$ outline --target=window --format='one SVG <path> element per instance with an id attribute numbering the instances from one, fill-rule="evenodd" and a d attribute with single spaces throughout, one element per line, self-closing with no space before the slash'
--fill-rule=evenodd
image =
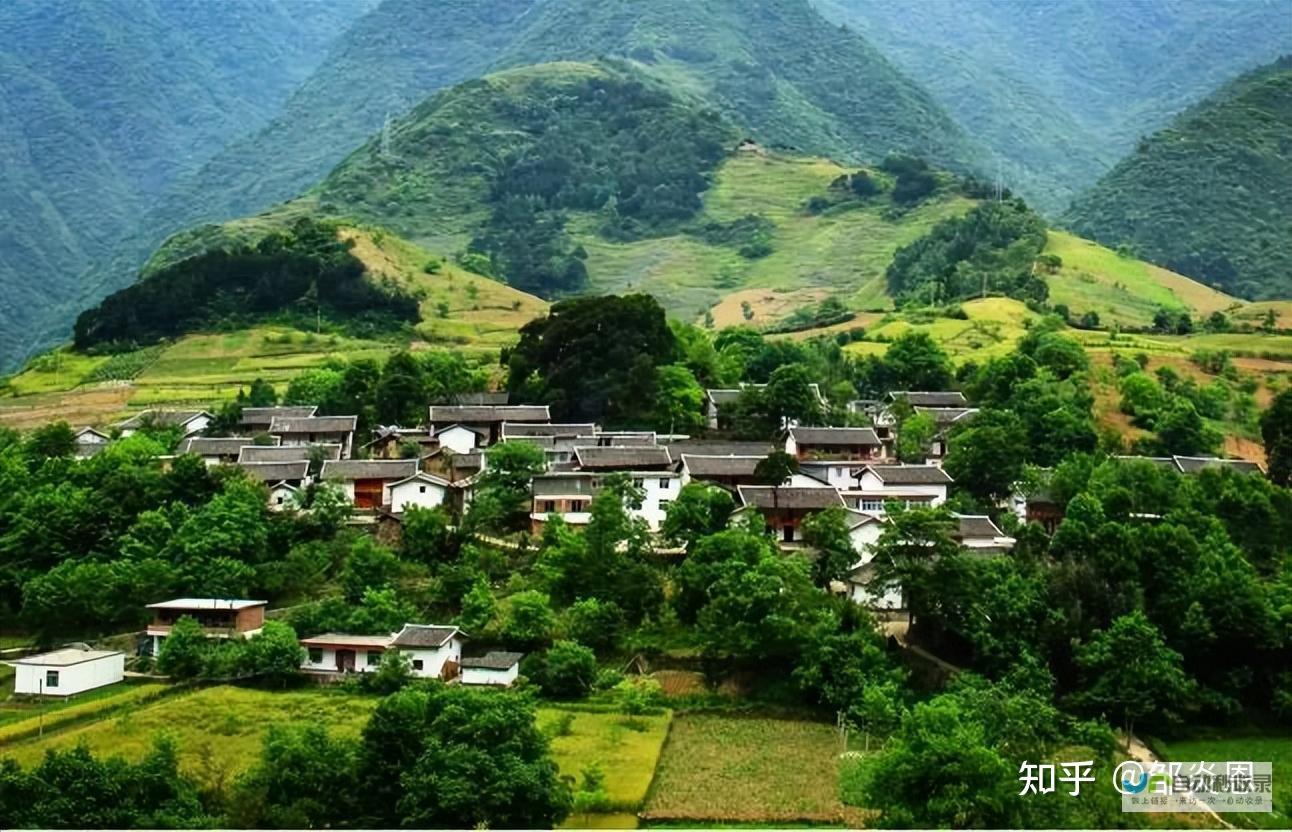
<path id="1" fill-rule="evenodd" d="M 381 651 L 371 650 L 366 653 L 366 663 L 370 666 L 375 666 L 380 664 L 382 654 Z"/>
<path id="2" fill-rule="evenodd" d="M 545 500 L 542 504 L 543 508 L 543 512 L 547 513 L 551 513 L 556 511 L 556 502 L 553 500 Z"/>
<path id="3" fill-rule="evenodd" d="M 323 654 L 322 648 L 316 647 L 310 647 L 308 650 L 308 656 L 310 664 L 319 664 L 322 662 Z"/>
<path id="4" fill-rule="evenodd" d="M 51 670 L 46 672 L 45 685 L 46 688 L 57 688 L 59 685 L 59 680 L 60 672 L 58 671 Z"/>
<path id="5" fill-rule="evenodd" d="M 671 479 L 667 478 L 662 478 L 658 480 L 659 489 L 667 491 L 670 487 Z"/>
<path id="6" fill-rule="evenodd" d="M 413 670 L 418 671 L 423 671 L 424 663 L 422 659 L 414 659 L 412 662 L 412 666 Z"/>
<path id="7" fill-rule="evenodd" d="M 284 496 L 280 495 L 279 494 L 276 498 L 276 503 L 281 506 L 284 502 Z"/>
<path id="8" fill-rule="evenodd" d="M 672 501 L 666 500 L 659 500 L 658 505 L 659 511 L 666 513 Z"/>
<path id="9" fill-rule="evenodd" d="M 859 503 L 860 510 L 870 512 L 884 512 L 884 504 L 883 500 L 868 498 L 862 498 Z"/>
<path id="10" fill-rule="evenodd" d="M 420 485 L 419 488 L 419 493 L 426 493 L 427 489 L 425 485 Z"/>
<path id="11" fill-rule="evenodd" d="M 632 481 L 634 488 L 643 489 L 645 484 L 643 479 L 635 479 Z"/>

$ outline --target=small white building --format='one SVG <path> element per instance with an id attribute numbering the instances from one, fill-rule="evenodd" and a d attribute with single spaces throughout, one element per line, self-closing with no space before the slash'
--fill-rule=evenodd
<path id="1" fill-rule="evenodd" d="M 388 648 L 392 637 L 388 635 L 357 635 L 334 633 L 327 633 L 301 640 L 300 644 L 306 649 L 306 656 L 301 666 L 302 670 L 318 674 L 358 672 L 363 673 L 375 671 L 380 664 L 383 655 Z"/>
<path id="2" fill-rule="evenodd" d="M 482 685 L 506 687 L 513 685 L 518 680 L 520 662 L 523 657 L 522 653 L 496 651 L 492 651 L 481 657 L 469 657 L 461 659 L 461 682 L 465 685 Z"/>
<path id="3" fill-rule="evenodd" d="M 131 436 L 140 429 L 146 427 L 179 427 L 184 437 L 201 433 L 206 430 L 214 416 L 206 411 L 148 409 L 118 424 L 120 436 L 124 438 Z"/>
<path id="4" fill-rule="evenodd" d="M 411 662 L 413 676 L 449 680 L 457 677 L 460 669 L 462 649 L 466 636 L 459 628 L 452 626 L 407 624 L 390 640 L 389 646 L 407 655 Z"/>
<path id="5" fill-rule="evenodd" d="M 123 681 L 125 655 L 118 651 L 97 650 L 69 647 L 8 662 L 15 668 L 14 693 L 19 694 L 58 696 L 68 696 Z"/>
<path id="6" fill-rule="evenodd" d="M 459 454 L 469 453 L 484 445 L 489 436 L 485 429 L 474 428 L 455 423 L 438 430 L 433 435 L 439 447 L 448 449 Z"/>
<path id="7" fill-rule="evenodd" d="M 110 436 L 92 427 L 87 426 L 81 428 L 74 434 L 75 448 L 74 456 L 79 459 L 83 459 L 91 457 L 102 451 L 110 442 Z"/>
<path id="8" fill-rule="evenodd" d="M 939 467 L 930 465 L 870 465 L 854 470 L 854 486 L 845 492 L 844 497 L 849 507 L 871 513 L 885 513 L 885 503 L 892 501 L 900 502 L 912 507 L 929 508 L 939 506 L 946 502 L 948 486 L 953 483 L 953 479 Z"/>
<path id="9" fill-rule="evenodd" d="M 451 484 L 445 479 L 423 472 L 419 472 L 411 476 L 393 483 L 389 486 L 390 502 L 390 510 L 394 513 L 402 513 L 412 506 L 423 508 L 433 508 L 444 504 L 448 497 Z"/>

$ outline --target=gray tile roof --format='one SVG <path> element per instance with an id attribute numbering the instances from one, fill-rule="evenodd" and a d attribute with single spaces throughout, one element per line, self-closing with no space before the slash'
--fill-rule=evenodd
<path id="1" fill-rule="evenodd" d="M 507 438 L 550 437 L 592 437 L 596 431 L 596 426 L 592 423 L 522 423 L 504 422 L 502 426 L 502 435 Z"/>
<path id="2" fill-rule="evenodd" d="M 753 476 L 758 463 L 766 458 L 762 456 L 718 456 L 683 454 L 682 463 L 692 476 L 699 478 L 712 477 L 743 477 Z"/>
<path id="3" fill-rule="evenodd" d="M 273 462 L 295 462 L 310 459 L 311 450 L 321 451 L 325 460 L 336 460 L 340 458 L 341 446 L 335 443 L 320 444 L 281 446 L 246 445 L 241 450 L 238 462 L 252 463 Z"/>
<path id="4" fill-rule="evenodd" d="M 715 388 L 706 390 L 707 399 L 716 405 L 729 404 L 739 399 L 744 390 L 739 388 Z"/>
<path id="5" fill-rule="evenodd" d="M 760 508 L 771 508 L 775 506 L 791 509 L 823 509 L 836 506 L 844 507 L 844 502 L 837 489 L 830 487 L 800 487 L 786 486 L 780 487 L 777 494 L 773 494 L 773 488 L 769 486 L 751 486 L 742 485 L 736 488 L 744 505 Z"/>
<path id="6" fill-rule="evenodd" d="M 1003 537 L 1003 533 L 990 518 L 984 515 L 955 515 L 958 525 L 957 530 L 953 533 L 953 537 L 960 538 L 974 538 Z"/>
<path id="7" fill-rule="evenodd" d="M 939 467 L 930 465 L 872 465 L 865 468 L 874 472 L 885 484 L 898 485 L 931 485 L 952 483 L 953 479 Z"/>
<path id="8" fill-rule="evenodd" d="M 253 445 L 253 439 L 248 437 L 191 437 L 183 441 L 179 448 L 179 453 L 191 453 L 206 456 L 238 456 L 242 447 Z"/>
<path id="9" fill-rule="evenodd" d="M 1180 470 L 1174 458 L 1170 457 L 1156 457 L 1129 455 L 1118 455 L 1113 458 L 1121 462 L 1142 462 L 1149 463 L 1158 467 L 1174 470 L 1178 472 Z"/>
<path id="10" fill-rule="evenodd" d="M 668 467 L 673 461 L 666 446 L 612 446 L 610 447 L 580 447 L 575 449 L 576 458 L 580 467 L 584 469 L 605 470 L 637 470 Z"/>
<path id="11" fill-rule="evenodd" d="M 467 423 L 544 422 L 551 421 L 548 406 L 530 405 L 432 405 L 429 409 L 429 421 L 434 425 L 447 425 L 453 423 Z"/>
<path id="12" fill-rule="evenodd" d="M 293 462 L 239 462 L 238 466 L 255 480 L 266 483 L 276 483 L 282 481 L 296 481 L 303 480 L 308 474 L 309 461 L 295 461 Z"/>
<path id="13" fill-rule="evenodd" d="M 966 405 L 967 401 L 963 394 L 958 391 L 893 391 L 888 394 L 890 401 L 904 400 L 912 406 L 939 407 L 962 407 Z"/>
<path id="14" fill-rule="evenodd" d="M 516 652 L 492 651 L 483 656 L 477 657 L 463 657 L 459 665 L 463 668 L 470 668 L 500 670 L 506 670 L 519 663 L 524 654 Z"/>
<path id="15" fill-rule="evenodd" d="M 441 646 L 455 635 L 460 633 L 459 628 L 452 626 L 406 624 L 395 636 L 390 645 L 396 647 L 425 648 L 436 648 Z"/>
<path id="16" fill-rule="evenodd" d="M 1234 459 L 1187 457 L 1178 455 L 1173 457 L 1176 465 L 1181 472 L 1188 474 L 1196 473 L 1208 467 L 1225 468 L 1243 473 L 1264 474 L 1263 468 L 1257 463 L 1240 459 Z"/>
<path id="17" fill-rule="evenodd" d="M 275 417 L 299 418 L 313 416 L 317 409 L 314 405 L 302 406 L 246 407 L 242 409 L 239 425 L 256 426 L 266 428 L 270 425 Z"/>
<path id="18" fill-rule="evenodd" d="M 790 434 L 798 444 L 821 446 L 837 446 L 880 445 L 881 443 L 873 428 L 867 427 L 795 427 L 790 429 Z"/>
<path id="19" fill-rule="evenodd" d="M 978 412 L 977 408 L 955 407 L 929 407 L 917 406 L 913 409 L 918 413 L 930 416 L 938 426 L 942 427 L 965 420 Z"/>
<path id="20" fill-rule="evenodd" d="M 767 442 L 729 441 L 686 439 L 665 444 L 675 458 L 683 454 L 709 455 L 766 456 L 779 448 Z"/>
<path id="21" fill-rule="evenodd" d="M 268 432 L 274 434 L 309 434 L 354 432 L 357 424 L 357 416 L 312 416 L 308 417 L 274 417 Z"/>
<path id="22" fill-rule="evenodd" d="M 208 412 L 201 410 L 168 410 L 151 409 L 145 410 L 122 422 L 118 426 L 124 429 L 137 429 L 149 424 L 160 426 L 173 426 L 182 425 L 199 416 L 211 417 Z"/>
<path id="23" fill-rule="evenodd" d="M 402 480 L 418 472 L 418 461 L 414 459 L 400 460 L 330 460 L 323 463 L 320 478 L 324 480 L 358 480 L 365 479 Z"/>

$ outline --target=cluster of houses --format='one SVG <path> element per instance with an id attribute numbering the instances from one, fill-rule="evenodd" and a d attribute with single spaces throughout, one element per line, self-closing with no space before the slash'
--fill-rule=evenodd
<path id="1" fill-rule="evenodd" d="M 412 676 L 468 685 L 509 686 L 517 682 L 522 653 L 491 650 L 479 655 L 464 655 L 469 637 L 456 626 L 408 623 L 397 632 L 381 635 L 326 633 L 300 640 L 304 653 L 301 671 L 321 681 L 342 678 L 345 674 L 375 672 L 387 652 L 395 651 L 405 655 Z M 15 694 L 67 697 L 123 680 L 126 655 L 120 651 L 94 649 L 82 643 L 8 662 L 15 668 Z M 263 630 L 268 602 L 261 600 L 213 598 L 178 598 L 147 605 L 153 614 L 140 642 L 140 654 L 155 657 L 176 624 L 184 616 L 195 620 L 209 639 L 246 639 Z"/>
<path id="2" fill-rule="evenodd" d="M 833 507 L 843 511 L 857 558 L 846 583 L 834 588 L 861 604 L 888 611 L 904 607 L 900 589 L 875 587 L 873 554 L 891 505 L 934 507 L 945 504 L 953 480 L 941 466 L 948 432 L 978 412 L 955 391 L 896 391 L 881 400 L 850 402 L 849 411 L 864 415 L 871 426 L 813 427 L 787 423 L 777 442 L 732 441 L 639 431 L 610 431 L 592 423 L 554 423 L 546 406 L 510 404 L 506 393 L 481 393 L 429 406 L 426 424 L 419 428 L 382 427 L 355 453 L 356 416 L 319 416 L 313 407 L 245 407 L 236 437 L 206 437 L 212 416 L 204 411 L 155 411 L 142 413 L 117 426 L 123 436 L 151 423 L 178 426 L 185 436 L 178 452 L 198 455 L 210 465 L 235 465 L 268 486 L 271 509 L 295 506 L 298 492 L 315 480 L 335 483 L 361 514 L 398 521 L 409 506 L 465 511 L 494 444 L 518 439 L 541 447 L 546 457 L 545 470 L 531 479 L 530 528 L 536 533 L 555 517 L 575 527 L 590 523 L 592 501 L 612 475 L 628 477 L 642 496 L 628 511 L 654 531 L 660 530 L 671 504 L 689 482 L 708 483 L 731 491 L 738 515 L 756 515 L 785 551 L 804 550 L 803 522 L 814 513 Z M 506 686 L 517 679 L 520 654 L 500 652 L 463 656 L 467 636 L 453 626 L 407 624 L 399 632 L 376 636 L 328 633 L 303 639 L 305 672 L 325 676 L 375 670 L 386 652 L 396 650 L 408 655 L 415 676 Z M 18 692 L 73 693 L 120 678 L 121 654 L 73 647 L 15 662 Z M 265 617 L 263 601 L 187 598 L 152 604 L 154 619 L 145 632 L 145 652 L 154 655 L 179 616 L 194 616 L 212 638 L 245 637 L 259 631 Z M 955 514 L 954 539 L 968 551 L 984 556 L 1010 551 L 1015 542 L 989 516 Z M 896 460 L 896 428 L 903 414 L 926 414 L 937 428 L 918 465 Z M 1016 496 L 1009 507 L 1021 520 L 1039 522 L 1052 530 L 1062 518 L 1061 509 L 1043 493 Z M 1219 465 L 1259 474 L 1261 466 L 1241 460 L 1178 457 L 1146 458 L 1149 462 L 1186 474 Z M 725 413 L 746 388 L 707 390 L 706 409 L 710 427 L 721 432 Z M 778 450 L 796 459 L 798 471 L 777 484 L 760 477 L 760 462 Z M 92 456 L 108 443 L 108 435 L 88 427 L 77 434 L 78 455 Z"/>

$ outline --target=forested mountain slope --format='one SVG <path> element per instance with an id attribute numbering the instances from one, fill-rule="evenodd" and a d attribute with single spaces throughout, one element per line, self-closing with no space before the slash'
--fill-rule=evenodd
<path id="1" fill-rule="evenodd" d="M 1047 213 L 1058 213 L 1073 194 L 1090 185 L 1132 148 L 1137 138 L 1163 126 L 1176 113 L 1239 74 L 1292 50 L 1292 30 L 1287 3 L 1277 0 L 1188 3 L 1157 0 L 815 0 L 822 13 L 857 30 L 939 100 L 971 134 L 999 155 L 1005 182 Z"/>
<path id="2" fill-rule="evenodd" d="M 627 3 L 617 0 L 448 0 L 431 4 L 408 0 L 385 0 L 340 37 L 314 74 L 287 100 L 280 115 L 262 130 L 231 145 L 182 183 L 144 219 L 112 259 L 89 275 L 82 294 L 50 318 L 44 327 L 58 331 L 78 311 L 131 280 L 139 264 L 168 234 L 189 225 L 253 213 L 312 186 L 357 145 L 432 92 L 490 71 L 548 61 L 596 59 L 612 55 L 705 101 L 761 141 L 855 161 L 880 158 L 893 149 L 908 151 L 963 169 L 980 162 L 983 155 L 938 103 L 859 37 L 823 20 L 804 0 L 717 0 L 701 4 L 679 0 Z"/>
<path id="3" fill-rule="evenodd" d="M 244 0 L 232 5 L 182 0 L 103 0 L 56 3 L 17 0 L 0 5 L 0 134 L 6 138 L 0 145 L 0 364 L 18 356 L 32 337 L 33 325 L 49 308 L 75 294 L 82 270 L 109 251 L 157 197 L 184 174 L 192 173 L 234 136 L 264 126 L 290 92 L 318 64 L 324 45 L 369 2 L 322 5 L 300 0 Z"/>
<path id="4" fill-rule="evenodd" d="M 1233 293 L 1256 298 L 1287 297 L 1292 291 L 1292 60 L 1290 56 L 1240 78 L 1180 116 L 1172 125 L 1140 143 L 1135 152 L 1074 203 L 1065 218 L 1076 231 L 1111 244 L 1129 243 L 1141 256 Z"/>

